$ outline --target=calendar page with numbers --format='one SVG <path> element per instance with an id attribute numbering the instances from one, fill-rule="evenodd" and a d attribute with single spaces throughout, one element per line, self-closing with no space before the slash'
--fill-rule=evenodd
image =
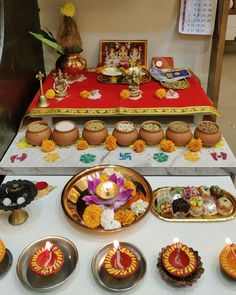
<path id="1" fill-rule="evenodd" d="M 179 32 L 184 34 L 211 35 L 213 32 L 215 20 L 216 10 L 217 4 L 217 0 L 181 0 L 180 12 L 179 25 Z"/>

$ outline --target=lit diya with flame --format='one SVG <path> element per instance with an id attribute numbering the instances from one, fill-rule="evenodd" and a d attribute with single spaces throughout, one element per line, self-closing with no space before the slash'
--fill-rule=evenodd
<path id="1" fill-rule="evenodd" d="M 43 276 L 48 276 L 52 275 L 56 273 L 60 270 L 63 265 L 64 261 L 64 256 L 62 251 L 55 245 L 47 241 L 45 245 L 38 249 L 32 256 L 30 260 L 29 265 L 31 270 L 38 275 Z"/>
<path id="2" fill-rule="evenodd" d="M 166 247 L 162 255 L 162 264 L 164 269 L 172 276 L 179 278 L 185 278 L 189 276 L 195 272 L 197 267 L 197 258 L 193 250 L 181 243 L 179 241 L 176 237 L 173 244 L 169 246 Z"/>
<path id="3" fill-rule="evenodd" d="M 226 238 L 226 242 L 227 244 L 223 249 L 220 254 L 219 261 L 220 259 L 220 264 L 221 268 L 225 274 L 234 279 L 236 279 L 236 245 L 232 243 L 230 239 L 228 238 Z"/>
<path id="4" fill-rule="evenodd" d="M 112 276 L 116 278 L 124 278 L 128 277 L 132 275 L 137 271 L 139 266 L 139 262 L 135 254 L 128 249 L 128 248 L 120 246 L 118 241 L 115 240 L 113 243 L 114 244 L 114 248 L 108 252 L 105 258 L 104 263 L 104 267 L 107 273 Z"/>

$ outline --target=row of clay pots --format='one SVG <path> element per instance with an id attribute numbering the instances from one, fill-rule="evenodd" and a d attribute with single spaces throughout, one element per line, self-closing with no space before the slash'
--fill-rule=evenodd
<path id="1" fill-rule="evenodd" d="M 57 123 L 53 131 L 48 126 L 47 122 L 43 121 L 37 121 L 28 125 L 26 133 L 26 138 L 29 143 L 33 145 L 41 145 L 43 140 L 51 138 L 57 145 L 66 146 L 75 143 L 79 136 L 79 131 L 77 125 L 72 121 L 62 121 Z M 112 135 L 117 139 L 117 143 L 122 146 L 127 146 L 131 145 L 139 138 L 145 141 L 146 144 L 152 146 L 159 144 L 164 137 L 164 132 L 160 122 L 150 120 L 143 122 L 139 131 L 135 127 L 134 123 L 130 121 L 123 121 L 117 122 L 113 131 Z M 107 128 L 104 122 L 100 120 L 92 120 L 87 122 L 86 121 L 82 134 L 83 139 L 92 145 L 98 145 L 104 142 L 108 134 Z M 202 140 L 204 146 L 211 147 L 221 140 L 221 133 L 217 124 L 210 121 L 204 121 L 199 123 L 194 132 L 194 137 Z M 176 146 L 184 146 L 188 144 L 193 136 L 192 132 L 187 123 L 180 121 L 172 121 L 169 125 L 166 131 L 166 138 L 172 140 Z M 201 129 L 202 124 L 213 124 L 215 132 L 209 133 Z M 181 124 L 185 126 L 184 131 L 177 131 L 172 127 L 176 124 Z M 151 126 L 156 126 L 155 130 L 148 130 L 144 127 L 148 125 Z M 37 128 L 34 130 L 35 125 Z M 36 129 L 40 126 L 39 130 Z"/>

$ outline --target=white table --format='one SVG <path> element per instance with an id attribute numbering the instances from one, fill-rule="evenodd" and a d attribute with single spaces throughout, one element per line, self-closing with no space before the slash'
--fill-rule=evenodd
<path id="1" fill-rule="evenodd" d="M 79 263 L 75 272 L 67 283 L 49 294 L 111 294 L 111 292 L 103 289 L 97 285 L 91 272 L 91 260 L 96 250 L 105 244 L 111 242 L 115 239 L 132 243 L 142 250 L 147 260 L 147 272 L 141 284 L 135 288 L 122 294 L 159 294 L 163 295 L 168 294 L 212 294 L 217 295 L 228 294 L 236 294 L 236 282 L 230 280 L 223 276 L 219 268 L 219 254 L 225 244 L 225 238 L 230 237 L 232 241 L 236 241 L 236 220 L 213 223 L 169 223 L 160 220 L 150 213 L 140 222 L 120 232 L 111 234 L 96 234 L 73 227 L 66 217 L 61 207 L 60 200 L 62 189 L 71 176 L 20 176 L 16 177 L 6 176 L 5 181 L 16 179 L 26 179 L 34 181 L 41 181 L 46 180 L 50 185 L 57 186 L 50 194 L 39 200 L 33 202 L 25 208 L 29 214 L 29 218 L 24 225 L 16 226 L 10 225 L 7 220 L 9 212 L 0 212 L 0 224 L 1 238 L 13 254 L 14 259 L 13 266 L 5 276 L 0 279 L 0 294 L 14 295 L 19 294 L 25 295 L 33 293 L 23 287 L 16 274 L 16 265 L 18 257 L 25 247 L 39 238 L 51 235 L 63 236 L 75 243 L 79 252 Z M 174 237 L 178 237 L 182 242 L 199 251 L 205 271 L 201 278 L 191 287 L 177 289 L 169 285 L 161 279 L 159 272 L 156 267 L 156 261 L 161 248 L 171 243 Z M 229 176 L 201 177 L 155 177 L 146 177 L 153 189 L 167 185 L 209 185 L 217 184 L 236 196 L 236 190 Z"/>

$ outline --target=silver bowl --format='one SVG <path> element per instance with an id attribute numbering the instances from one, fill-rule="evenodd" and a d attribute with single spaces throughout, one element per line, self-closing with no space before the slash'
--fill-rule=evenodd
<path id="1" fill-rule="evenodd" d="M 97 283 L 101 286 L 109 290 L 114 291 L 122 291 L 129 290 L 133 288 L 139 284 L 142 280 L 146 272 L 146 262 L 145 258 L 143 254 L 137 247 L 130 243 L 120 242 L 121 245 L 127 248 L 135 254 L 139 262 L 139 266 L 137 271 L 132 275 L 128 277 L 124 278 L 116 278 L 109 275 L 106 271 L 103 266 L 104 260 L 108 252 L 114 247 L 112 243 L 107 244 L 97 250 L 95 254 L 92 259 L 91 266 L 92 272 Z"/>
<path id="2" fill-rule="evenodd" d="M 48 292 L 53 290 L 61 285 L 67 281 L 72 274 L 76 267 L 78 260 L 78 252 L 76 246 L 69 240 L 63 237 L 53 236 L 49 236 L 34 242 L 25 248 L 21 254 L 18 259 L 16 270 L 17 270 L 17 274 L 20 280 L 24 286 L 31 290 L 41 292 Z M 56 274 L 46 277 L 40 276 L 36 274 L 31 270 L 29 266 L 29 262 L 31 257 L 35 252 L 38 249 L 45 245 L 46 241 L 49 241 L 54 244 L 61 249 L 64 255 L 64 263 L 62 267 Z"/>

